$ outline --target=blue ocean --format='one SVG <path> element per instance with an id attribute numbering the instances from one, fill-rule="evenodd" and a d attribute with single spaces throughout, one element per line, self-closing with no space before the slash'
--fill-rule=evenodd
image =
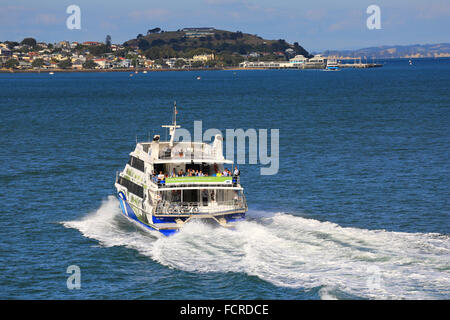
<path id="1" fill-rule="evenodd" d="M 450 153 L 450 59 L 416 59 L 411 66 L 407 60 L 386 60 L 380 69 L 344 69 L 338 72 L 325 72 L 317 70 L 243 70 L 130 73 L 70 73 L 0 74 L 0 193 L 1 197 L 0 298 L 5 299 L 450 299 Z M 241 177 L 249 207 L 248 217 L 233 230 L 194 221 L 174 236 L 167 237 L 141 228 L 122 216 L 114 187 L 115 173 L 123 169 L 136 143 L 159 133 L 164 140 L 166 132 L 160 125 L 171 123 L 174 100 L 178 107 L 178 124 L 192 131 L 195 120 L 202 120 L 203 128 L 230 129 L 279 129 L 279 171 L 274 175 L 261 175 L 262 163 L 240 165 Z M 81 288 L 68 289 L 68 266 L 79 266 Z"/>

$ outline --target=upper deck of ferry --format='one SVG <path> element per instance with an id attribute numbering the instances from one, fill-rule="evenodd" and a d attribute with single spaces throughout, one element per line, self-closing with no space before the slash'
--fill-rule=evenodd
<path id="1" fill-rule="evenodd" d="M 137 153 L 142 160 L 152 163 L 199 163 L 201 162 L 212 163 L 233 164 L 233 161 L 224 158 L 222 152 L 222 146 L 213 145 L 202 142 L 174 142 L 171 147 L 170 142 L 154 142 L 144 142 L 138 143 L 135 151 L 130 155 L 134 155 Z M 221 137 L 216 137 L 216 139 L 221 139 Z"/>

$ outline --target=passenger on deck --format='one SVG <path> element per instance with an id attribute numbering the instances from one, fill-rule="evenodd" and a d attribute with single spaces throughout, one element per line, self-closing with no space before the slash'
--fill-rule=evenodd
<path id="1" fill-rule="evenodd" d="M 238 168 L 236 167 L 235 166 L 234 172 L 234 176 L 239 176 L 240 174 L 240 172 Z"/>
<path id="2" fill-rule="evenodd" d="M 157 177 L 159 181 L 160 179 L 160 181 L 165 179 L 165 176 L 162 172 L 161 170 L 160 173 Z"/>

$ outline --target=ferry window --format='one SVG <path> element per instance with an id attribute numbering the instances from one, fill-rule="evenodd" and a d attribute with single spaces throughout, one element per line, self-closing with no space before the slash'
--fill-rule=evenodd
<path id="1" fill-rule="evenodd" d="M 143 192 L 143 187 L 136 184 L 122 177 L 119 177 L 118 183 L 126 188 L 131 193 L 141 198 L 143 198 L 144 193 Z"/>
<path id="2" fill-rule="evenodd" d="M 181 200 L 181 190 L 172 190 L 171 193 L 171 201 L 174 202 L 180 202 Z"/>
<path id="3" fill-rule="evenodd" d="M 144 172 L 144 161 L 135 157 L 131 156 L 130 157 L 128 164 L 134 168 L 143 172 Z"/>
<path id="4" fill-rule="evenodd" d="M 198 202 L 199 198 L 199 193 L 197 189 L 192 189 L 194 190 L 184 190 L 183 193 L 183 202 Z"/>
<path id="5" fill-rule="evenodd" d="M 217 201 L 220 202 L 224 201 L 224 190 L 220 190 L 220 189 L 216 191 Z"/>
<path id="6" fill-rule="evenodd" d="M 204 204 L 208 203 L 208 190 L 204 189 L 202 190 L 201 191 L 201 200 Z"/>

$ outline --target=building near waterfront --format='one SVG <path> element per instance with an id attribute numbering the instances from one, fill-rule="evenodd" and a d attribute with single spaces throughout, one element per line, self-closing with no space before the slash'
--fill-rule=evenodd
<path id="1" fill-rule="evenodd" d="M 206 61 L 214 60 L 215 56 L 213 53 L 210 54 L 194 55 L 192 59 L 194 62 L 197 61 L 208 62 Z"/>
<path id="2" fill-rule="evenodd" d="M 242 68 L 276 68 L 274 69 L 281 68 L 292 68 L 296 67 L 291 63 L 286 61 L 245 61 L 241 63 L 238 65 Z"/>
<path id="3" fill-rule="evenodd" d="M 216 30 L 212 27 L 202 27 L 198 28 L 184 28 L 180 31 L 185 32 L 185 36 L 189 38 L 193 38 L 209 36 L 213 36 L 215 31 Z"/>
<path id="4" fill-rule="evenodd" d="M 325 68 L 327 60 L 326 58 L 320 55 L 317 55 L 312 58 L 308 59 L 302 55 L 297 55 L 288 61 L 244 61 L 238 65 L 242 68 L 289 68 L 312 69 L 318 69 Z"/>
<path id="5" fill-rule="evenodd" d="M 290 59 L 289 62 L 295 65 L 301 65 L 305 64 L 308 60 L 308 58 L 307 58 L 302 55 L 296 55 L 295 57 Z"/>

